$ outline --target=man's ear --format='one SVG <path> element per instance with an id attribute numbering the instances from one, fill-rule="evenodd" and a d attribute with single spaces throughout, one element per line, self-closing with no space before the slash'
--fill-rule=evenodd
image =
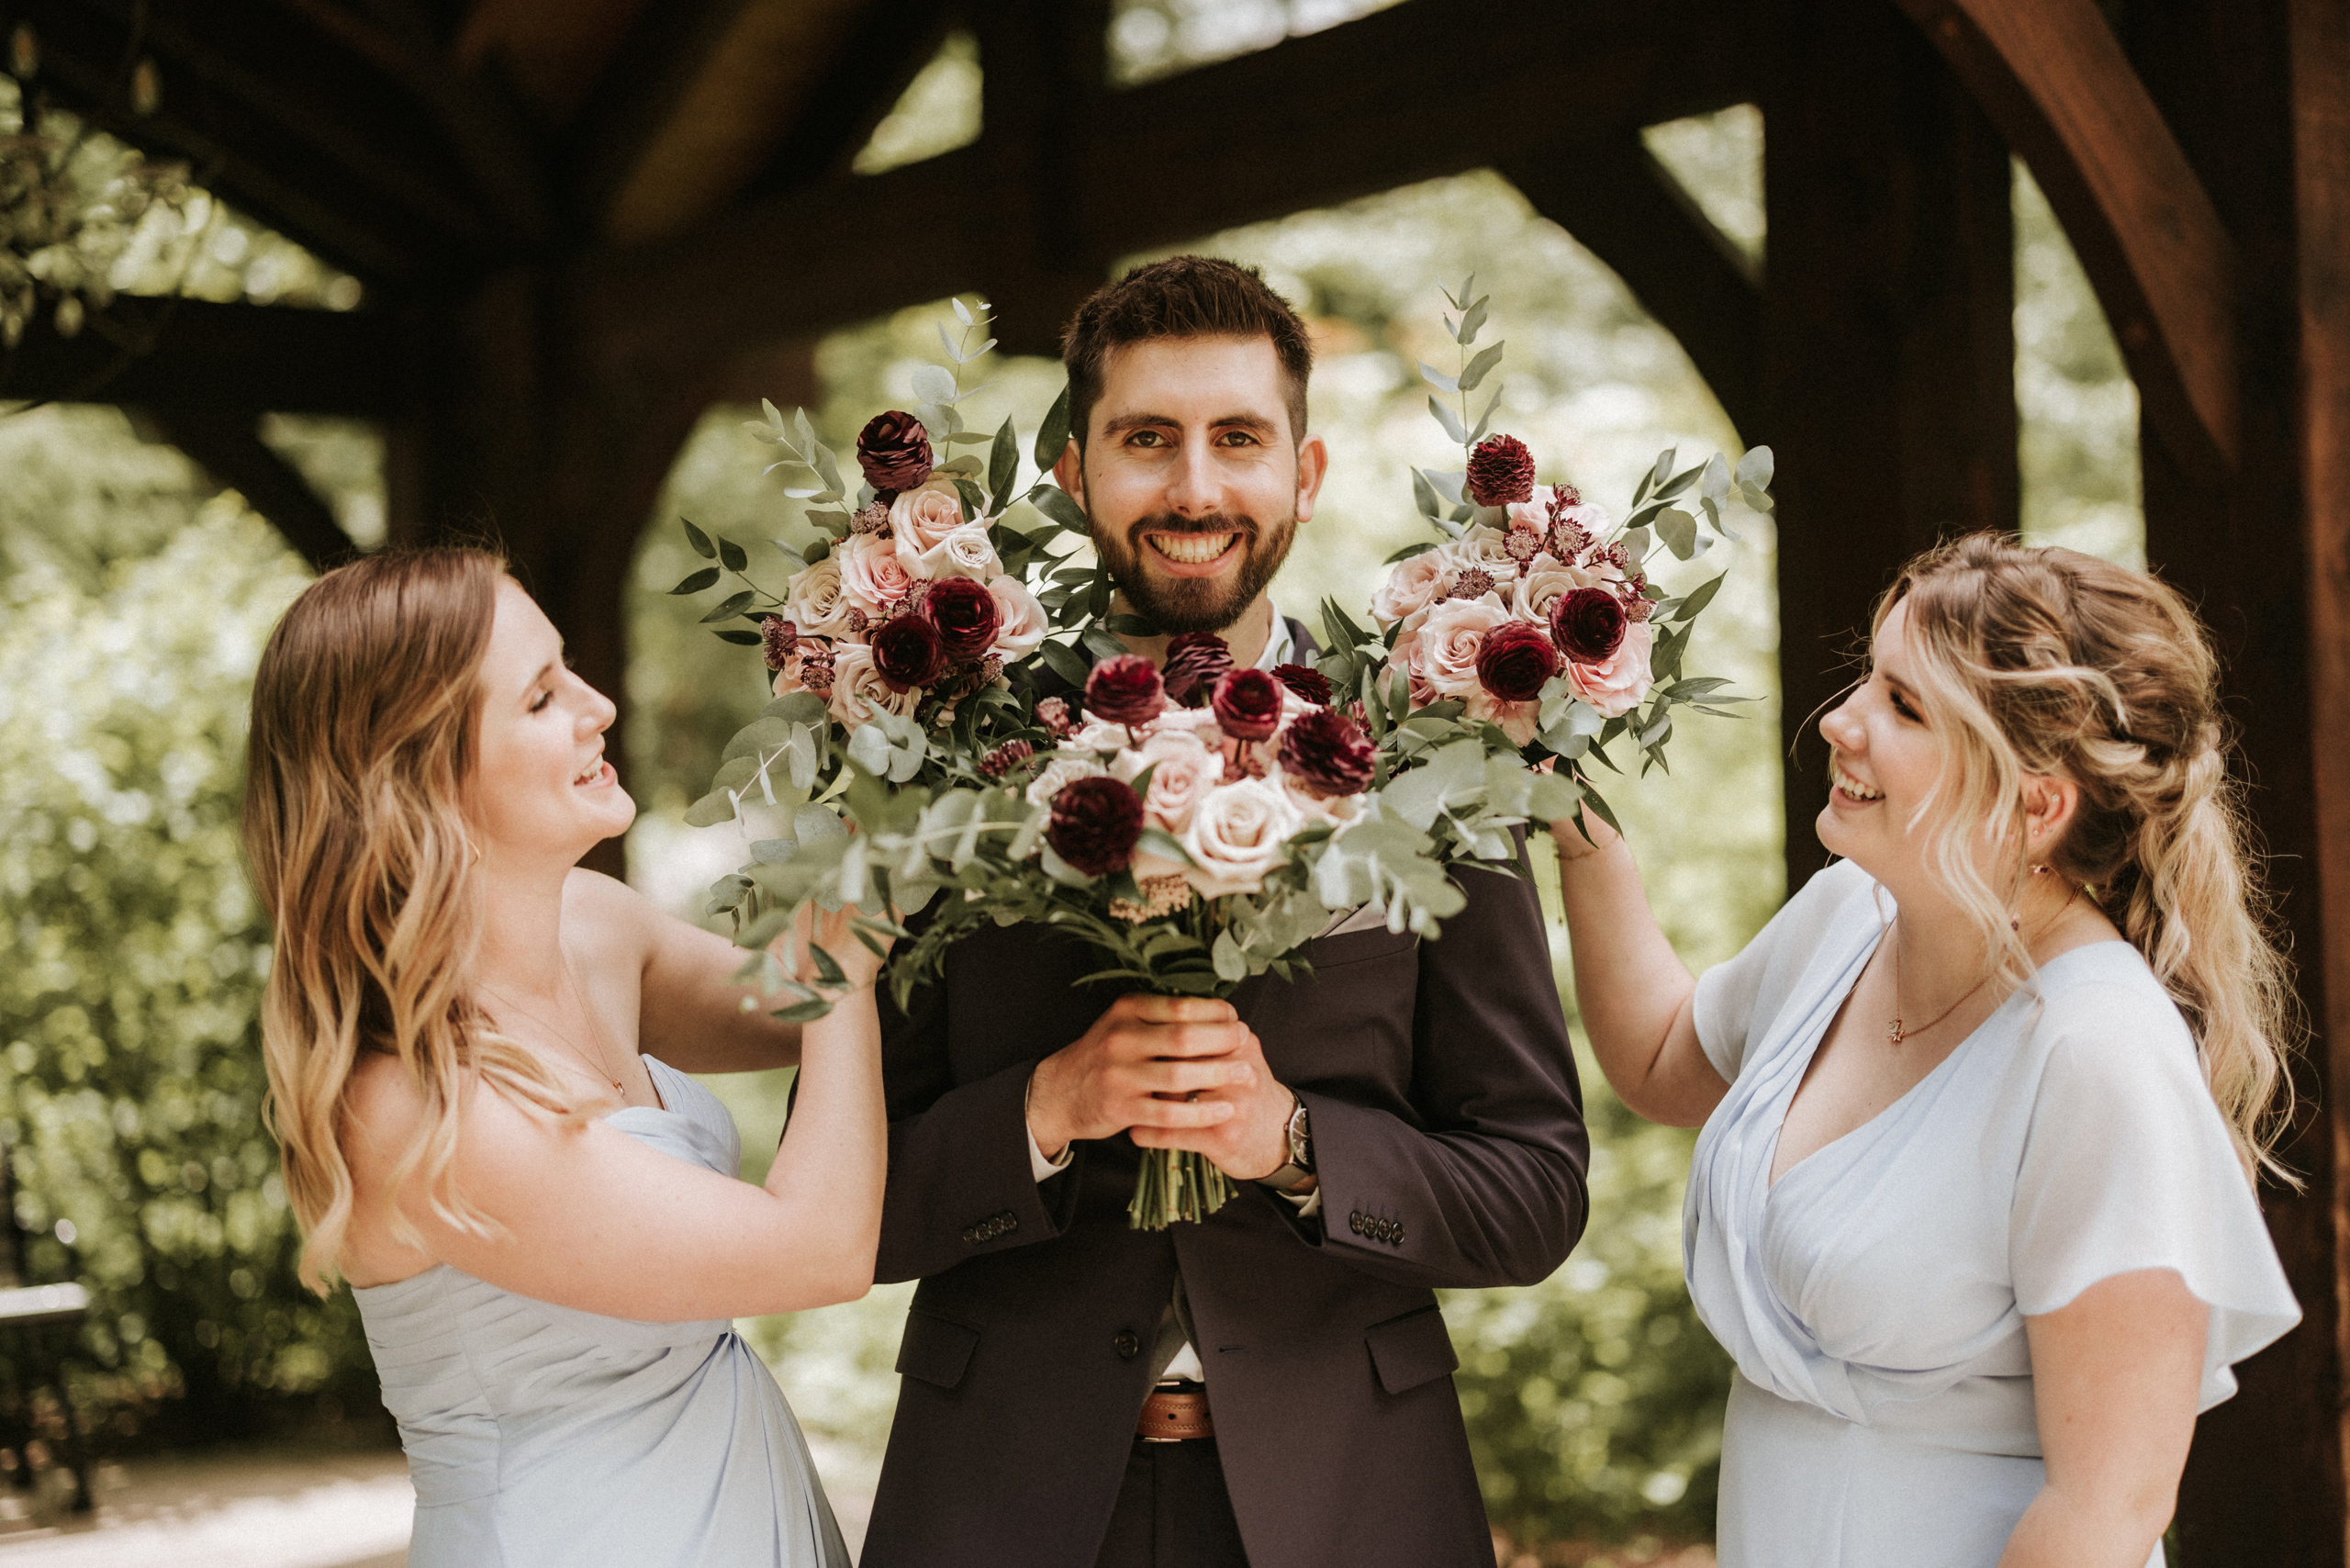
<path id="1" fill-rule="evenodd" d="M 1319 435 L 1309 435 L 1296 447 L 1298 489 L 1294 510 L 1295 519 L 1300 524 L 1310 521 L 1314 513 L 1317 496 L 1327 470 L 1328 457 L 1326 443 Z"/>
<path id="2" fill-rule="evenodd" d="M 1077 502 L 1081 509 L 1085 506 L 1081 448 L 1073 435 L 1059 458 L 1053 465 L 1052 473 L 1057 484 Z"/>

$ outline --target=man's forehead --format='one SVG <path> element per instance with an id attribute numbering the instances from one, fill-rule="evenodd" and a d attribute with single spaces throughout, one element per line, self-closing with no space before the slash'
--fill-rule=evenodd
<path id="1" fill-rule="evenodd" d="M 1101 395 L 1093 409 L 1096 423 L 1140 412 L 1178 420 L 1212 419 L 1237 410 L 1285 422 L 1286 389 L 1279 356 L 1268 336 L 1218 336 L 1157 337 L 1112 347 L 1104 356 Z"/>

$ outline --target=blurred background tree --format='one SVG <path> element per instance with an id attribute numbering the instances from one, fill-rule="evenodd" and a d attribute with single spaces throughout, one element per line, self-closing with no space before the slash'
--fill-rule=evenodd
<path id="1" fill-rule="evenodd" d="M 302 572 L 263 523 L 115 410 L 50 407 L 0 418 L 0 1035 L 8 1065 L 1 1112 L 42 1278 L 78 1266 L 98 1295 L 82 1392 L 117 1432 L 158 1440 L 375 1416 L 371 1373 L 347 1294 L 316 1304 L 292 1280 L 293 1237 L 260 1113 L 256 1004 L 267 944 L 233 841 L 244 706 L 260 643 Z M 1253 263 L 1309 317 L 1317 342 L 1311 421 L 1333 446 L 1332 481 L 1276 589 L 1290 612 L 1368 598 L 1389 550 L 1416 537 L 1405 466 L 1449 457 L 1412 369 L 1439 332 L 1438 286 L 1475 270 L 1508 343 L 1505 422 L 1542 457 L 1543 472 L 1617 508 L 1661 446 L 1696 455 L 1771 434 L 1733 431 L 1684 355 L 1607 271 L 1494 176 L 1469 175 L 1196 241 L 1192 246 Z M 1679 1212 L 1691 1136 L 1632 1118 L 1583 1061 L 1595 1144 L 1591 1233 L 1570 1264 L 1540 1286 L 1449 1297 L 1464 1406 L 1494 1518 L 1518 1541 L 1695 1540 L 1709 1535 L 1726 1363 L 1680 1286 Z M 677 463 L 641 547 L 630 614 L 628 783 L 644 809 L 629 846 L 632 879 L 664 906 L 691 915 L 704 886 L 743 852 L 725 828 L 696 834 L 680 818 L 765 685 L 756 659 L 712 640 L 666 588 L 692 567 L 675 521 L 682 514 L 744 541 L 806 536 L 736 408 L 712 409 Z M 1616 789 L 1654 902 L 1693 968 L 1730 954 L 1781 901 L 1770 520 L 1739 515 L 1744 543 L 1667 573 L 1668 587 L 1733 572 L 1690 662 L 1761 699 L 1744 720 L 1693 722 L 1676 752 L 1679 772 Z M 2019 392 L 2028 535 L 2137 560 L 2135 398 L 2088 288 L 2037 191 L 2017 178 Z M 782 1378 L 846 1507 L 871 1484 L 897 1387 L 890 1369 L 908 1289 L 892 1286 L 855 1305 L 744 1325 Z M 155 238 L 121 287 L 347 308 L 357 288 L 206 198 Z M 1114 30 L 1118 79 L 1136 82 L 1378 8 L 1360 0 L 1126 0 Z M 931 358 L 945 302 L 833 336 L 820 347 L 821 425 L 838 446 L 875 410 L 909 401 L 911 370 Z M 1740 109 L 1652 129 L 1648 140 L 1728 235 L 1761 251 L 1761 118 Z M 958 36 L 917 79 L 858 164 L 868 171 L 934 155 L 974 136 L 982 59 Z M 363 544 L 382 538 L 381 438 L 352 422 L 276 418 L 263 434 L 311 478 Z M 1030 431 L 1061 381 L 1054 362 L 1000 358 L 976 365 L 975 423 L 1013 415 Z M 744 1126 L 746 1176 L 763 1175 L 789 1085 L 780 1073 L 711 1080 Z M 74 1229 L 78 1260 L 53 1236 L 61 1218 Z M 1563 934 L 1553 930 L 1571 1014 Z"/>

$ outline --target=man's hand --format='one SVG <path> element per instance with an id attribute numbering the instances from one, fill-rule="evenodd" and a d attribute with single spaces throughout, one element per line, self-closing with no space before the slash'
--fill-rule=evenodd
<path id="1" fill-rule="evenodd" d="M 1101 1139 L 1132 1128 L 1139 1145 L 1149 1131 L 1198 1132 L 1233 1121 L 1240 1107 L 1227 1094 L 1258 1080 L 1269 1081 L 1256 1039 L 1226 1002 L 1205 998 L 1174 998 L 1136 993 L 1121 997 L 1105 1011 L 1080 1039 L 1038 1062 L 1029 1084 L 1027 1113 L 1029 1130 L 1046 1158 L 1057 1159 L 1071 1139 Z"/>
<path id="2" fill-rule="evenodd" d="M 1203 1089 L 1189 1110 L 1229 1109 L 1229 1115 L 1200 1123 L 1136 1125 L 1130 1135 L 1138 1147 L 1196 1151 L 1235 1181 L 1257 1181 L 1271 1174 L 1289 1161 L 1287 1126 L 1297 1102 L 1292 1091 L 1276 1080 L 1265 1063 L 1258 1038 L 1243 1026 L 1236 1025 L 1242 1038 L 1228 1059 L 1238 1071 L 1226 1087 Z"/>

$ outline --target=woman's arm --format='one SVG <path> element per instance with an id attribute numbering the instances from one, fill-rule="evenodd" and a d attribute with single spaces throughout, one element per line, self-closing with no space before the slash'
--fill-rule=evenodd
<path id="1" fill-rule="evenodd" d="M 1677 1126 L 1701 1125 L 1729 1088 L 1700 1047 L 1694 1020 L 1695 979 L 1675 954 L 1651 912 L 1628 845 L 1611 829 L 1586 812 L 1590 841 L 1572 820 L 1552 824 L 1579 1009 L 1595 1054 L 1612 1088 L 1629 1109 L 1651 1120 Z"/>
<path id="2" fill-rule="evenodd" d="M 2194 1429 L 2210 1313 L 2173 1269 L 2148 1269 L 2106 1278 L 2056 1311 L 2025 1319 L 2047 1481 L 2009 1540 L 1999 1568 L 2143 1568 L 2175 1509 L 2177 1490 Z"/>
<path id="3" fill-rule="evenodd" d="M 800 1025 L 778 1022 L 769 1014 L 789 999 L 767 998 L 733 978 L 752 955 L 722 936 L 663 913 L 623 883 L 586 870 L 574 870 L 566 885 L 567 922 L 572 910 L 633 952 L 639 970 L 639 1049 L 687 1072 L 703 1073 L 760 1070 L 797 1065 L 800 1052 Z M 863 957 L 863 949 L 851 935 L 845 940 Z"/>
<path id="4" fill-rule="evenodd" d="M 659 1153 L 597 1118 L 573 1126 L 478 1084 L 468 1092 L 459 1123 L 454 1185 L 493 1225 L 477 1235 L 434 1214 L 419 1179 L 404 1185 L 399 1209 L 423 1238 L 422 1260 L 443 1262 L 519 1294 L 611 1316 L 658 1322 L 764 1315 L 857 1299 L 870 1288 L 877 1249 L 887 1141 L 873 978 L 880 964 L 849 935 L 844 916 L 820 916 L 816 937 L 837 957 L 853 987 L 827 1017 L 804 1025 L 800 1101 L 764 1188 Z M 354 1080 L 350 1146 L 364 1226 L 376 1211 L 392 1165 L 420 1128 L 422 1105 L 393 1058 L 374 1058 Z"/>

